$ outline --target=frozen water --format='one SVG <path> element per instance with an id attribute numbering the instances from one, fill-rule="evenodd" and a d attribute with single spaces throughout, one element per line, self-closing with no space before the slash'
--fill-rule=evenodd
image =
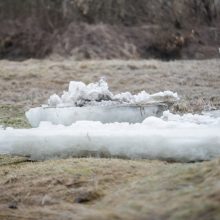
<path id="1" fill-rule="evenodd" d="M 214 115 L 210 114 L 205 114 L 201 115 L 197 114 L 190 114 L 192 113 L 185 114 L 181 116 L 182 115 L 173 114 L 168 111 L 165 111 L 163 114 L 163 119 L 169 121 L 173 121 L 187 123 L 203 124 L 212 125 L 212 126 L 216 124 L 219 125 L 220 125 L 220 114 L 219 117 L 214 117 Z"/>
<path id="2" fill-rule="evenodd" d="M 83 121 L 77 122 L 67 127 L 60 125 L 53 125 L 48 122 L 41 123 L 39 128 L 25 129 L 12 129 L 0 130 L 0 153 L 4 153 L 29 156 L 32 160 L 39 160 L 56 157 L 67 157 L 71 156 L 78 157 L 78 156 L 103 155 L 110 157 L 122 157 L 134 159 L 138 158 L 157 159 L 180 161 L 184 162 L 205 160 L 209 160 L 220 156 L 220 117 L 216 118 L 205 115 L 195 115 L 187 114 L 182 116 L 174 115 L 167 111 L 161 118 L 153 117 L 148 117 L 141 123 L 132 124 L 126 123 L 117 123 L 103 124 L 100 122 Z"/>
<path id="3" fill-rule="evenodd" d="M 48 100 L 48 105 L 52 107 L 56 107 L 56 106 L 61 104 L 62 102 L 61 98 L 57 95 L 55 94 L 54 94 L 51 96 L 50 97 Z"/>
<path id="4" fill-rule="evenodd" d="M 27 156 L 34 160 L 40 160 L 57 157 L 65 158 L 71 156 L 77 157 L 94 155 L 98 156 L 103 155 L 110 157 L 157 159 L 180 161 L 184 162 L 205 160 L 209 160 L 213 158 L 220 157 L 220 114 L 207 113 L 203 115 L 194 114 L 176 115 L 164 110 L 168 109 L 168 105 L 178 100 L 178 94 L 169 91 L 161 92 L 151 95 L 144 91 L 134 95 L 129 92 L 114 95 L 108 90 L 108 85 L 103 79 L 98 82 L 87 85 L 81 82 L 70 82 L 68 91 L 64 91 L 61 97 L 55 94 L 50 97 L 48 101 L 48 105 L 31 109 L 26 112 L 26 116 L 33 127 L 40 127 L 29 129 L 15 129 L 11 128 L 3 129 L 0 126 L 0 154 L 7 154 Z M 130 123 L 140 122 L 135 124 Z"/>
<path id="5" fill-rule="evenodd" d="M 179 99 L 177 94 L 170 91 L 161 92 L 154 94 L 148 94 L 145 90 L 135 95 L 133 95 L 129 92 L 114 95 L 109 90 L 108 84 L 102 78 L 99 82 L 86 85 L 83 82 L 73 81 L 70 82 L 68 91 L 64 91 L 61 97 L 55 94 L 51 96 L 48 100 L 48 106 L 51 107 L 77 106 L 86 106 L 97 105 L 99 106 L 106 105 L 106 101 L 108 101 L 108 105 L 121 104 L 145 104 L 151 102 L 164 102 L 173 103 Z"/>
<path id="6" fill-rule="evenodd" d="M 126 122 L 133 123 L 142 122 L 145 118 L 153 115 L 160 117 L 164 111 L 169 107 L 165 104 L 159 104 L 150 104 L 141 106 L 133 105 L 123 105 L 115 106 L 117 105 L 109 106 L 97 106 L 75 107 L 62 107 L 64 108 L 58 107 L 57 108 L 43 107 L 33 108 L 26 112 L 26 116 L 28 120 L 32 127 L 38 127 L 41 121 L 49 121 L 55 124 L 62 124 L 68 126 L 77 121 L 85 120 L 92 121 L 101 121 L 102 123 L 121 122 Z"/>
<path id="7" fill-rule="evenodd" d="M 32 127 L 38 127 L 41 121 L 49 121 L 55 124 L 62 124 L 67 126 L 79 120 L 100 121 L 104 123 L 119 122 L 126 122 L 133 123 L 142 122 L 147 116 L 161 116 L 162 112 L 168 109 L 169 105 L 173 103 L 179 99 L 177 94 L 170 91 L 161 92 L 150 95 L 145 90 L 135 95 L 133 95 L 129 92 L 113 95 L 109 90 L 108 85 L 102 78 L 99 82 L 86 85 L 82 82 L 74 81 L 70 82 L 68 91 L 64 91 L 61 97 L 55 94 L 48 99 L 48 104 L 41 107 L 31 109 L 26 112 L 26 116 Z"/>
<path id="8" fill-rule="evenodd" d="M 206 111 L 202 113 L 205 115 L 208 115 L 216 118 L 220 117 L 220 110 L 214 110 L 210 111 Z"/>
<path id="9" fill-rule="evenodd" d="M 109 91 L 108 86 L 108 85 L 105 81 L 101 79 L 99 82 L 95 83 L 91 83 L 87 85 L 86 86 L 83 82 L 73 81 L 70 82 L 68 91 L 64 91 L 62 96 L 60 98 L 59 96 L 55 94 L 50 97 L 48 101 L 48 105 L 53 107 L 56 106 L 83 106 L 91 102 L 99 102 L 99 103 L 104 100 L 112 100 L 113 96 L 113 94 Z"/>

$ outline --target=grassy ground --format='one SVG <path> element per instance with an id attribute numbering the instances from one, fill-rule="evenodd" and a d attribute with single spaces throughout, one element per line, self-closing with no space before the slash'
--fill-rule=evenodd
<path id="1" fill-rule="evenodd" d="M 220 219 L 220 208 L 219 204 L 220 192 L 219 182 L 220 174 L 220 161 L 216 161 L 192 164 L 186 164 L 168 163 L 157 161 L 146 161 L 148 160 L 137 161 L 113 159 L 97 159 L 93 158 L 81 159 L 54 160 L 42 162 L 28 162 L 16 159 L 16 163 L 4 164 L 1 165 L 0 174 L 0 189 L 1 193 L 0 202 L 0 218 L 5 219 L 119 219 L 216 219 Z"/>
<path id="2" fill-rule="evenodd" d="M 2 155 L 0 159 L 0 219 L 52 219 L 156 219 L 208 219 L 220 219 L 220 160 L 198 163 L 183 164 L 179 163 L 170 163 L 159 161 L 86 158 L 71 158 L 63 160 L 53 160 L 38 162 L 29 161 L 25 158 Z M 208 105 L 218 107 L 220 103 L 219 94 L 219 64 L 218 60 L 206 61 L 193 61 L 165 63 L 157 61 L 107 61 L 79 62 L 73 63 L 69 61 L 30 61 L 20 63 L 4 61 L 0 61 L 0 83 L 1 87 L 0 125 L 18 127 L 29 127 L 24 115 L 24 111 L 29 108 L 43 103 L 50 93 L 56 92 L 60 93 L 65 87 L 70 79 L 76 79 L 88 82 L 96 80 L 103 75 L 107 78 L 114 91 L 124 91 L 129 90 L 135 92 L 145 88 L 151 92 L 169 89 L 179 92 L 183 100 L 175 107 L 177 111 L 200 111 Z"/>
<path id="3" fill-rule="evenodd" d="M 26 128 L 30 127 L 30 126 L 26 119 L 23 108 L 22 106 L 10 105 L 0 105 L 0 125 L 5 126 L 3 127 L 10 126 L 8 127 L 22 128 Z"/>

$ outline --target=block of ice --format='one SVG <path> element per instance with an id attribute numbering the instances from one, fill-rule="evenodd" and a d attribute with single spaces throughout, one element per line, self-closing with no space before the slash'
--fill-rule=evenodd
<path id="1" fill-rule="evenodd" d="M 48 99 L 48 104 L 41 107 L 31 109 L 25 113 L 28 120 L 33 127 L 37 127 L 41 121 L 49 121 L 55 124 L 71 125 L 73 123 L 80 120 L 99 121 L 104 123 L 119 122 L 126 122 L 133 123 L 142 122 L 147 116 L 160 116 L 164 110 L 167 110 L 170 104 L 178 100 L 178 94 L 168 91 L 158 93 L 150 95 L 145 90 L 135 95 L 133 95 L 129 92 L 113 95 L 113 93 L 109 91 L 108 85 L 102 78 L 99 82 L 86 85 L 82 82 L 72 81 L 70 82 L 68 91 L 64 91 L 61 97 L 55 94 Z"/>
<path id="2" fill-rule="evenodd" d="M 153 117 L 148 117 L 141 123 L 132 124 L 126 123 L 117 123 L 103 124 L 99 122 L 80 121 L 75 123 L 70 126 L 66 127 L 62 125 L 53 125 L 48 122 L 41 123 L 38 128 L 26 129 L 12 129 L 0 130 L 0 153 L 5 153 L 17 155 L 27 156 L 34 160 L 39 160 L 56 157 L 64 157 L 75 156 L 73 157 L 96 155 L 94 156 L 104 155 L 107 157 L 122 157 L 134 159 L 139 158 L 171 160 L 185 162 L 194 161 L 209 160 L 213 158 L 220 157 L 220 118 L 213 118 L 209 116 L 195 115 L 186 115 L 180 116 L 165 112 L 161 118 Z"/>
<path id="3" fill-rule="evenodd" d="M 140 105 L 129 105 L 97 106 L 75 107 L 57 107 L 53 108 L 49 107 L 41 107 L 33 108 L 26 112 L 26 116 L 28 120 L 32 127 L 36 127 L 39 126 L 40 122 L 45 121 L 49 121 L 55 124 L 62 124 L 68 126 L 77 121 L 85 120 L 90 121 L 101 121 L 102 123 L 123 122 L 136 123 L 141 122 L 147 117 L 151 116 L 155 116 L 160 117 L 162 114 L 168 107 L 166 104 L 158 103 L 156 104 L 148 104 L 142 106 Z"/>

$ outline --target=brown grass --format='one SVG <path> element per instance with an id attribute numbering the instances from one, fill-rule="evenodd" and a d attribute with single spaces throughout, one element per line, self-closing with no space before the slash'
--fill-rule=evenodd
<path id="1" fill-rule="evenodd" d="M 186 164 L 168 163 L 156 161 L 138 161 L 111 159 L 77 159 L 55 160 L 31 163 L 32 162 L 25 162 L 17 164 L 0 165 L 0 189 L 1 193 L 0 202 L 0 217 L 3 219 L 58 219 L 62 218 L 67 219 L 150 219 L 218 219 L 220 215 L 219 201 L 220 189 L 218 184 L 220 175 L 219 161 L 208 162 L 192 164 Z"/>
<path id="2" fill-rule="evenodd" d="M 205 108 L 212 107 L 220 107 L 220 96 L 219 98 L 220 88 L 219 86 L 220 80 L 219 74 L 220 64 L 219 60 L 193 61 L 181 61 L 163 62 L 154 60 L 128 61 L 112 60 L 114 61 L 74 61 L 62 58 L 61 60 L 29 60 L 22 62 L 18 62 L 0 61 L 0 85 L 1 91 L 0 95 L 1 105 L 0 111 L 4 111 L 5 105 L 11 108 L 13 113 L 17 107 L 18 112 L 22 112 L 33 106 L 38 106 L 43 103 L 45 103 L 49 96 L 55 92 L 59 94 L 68 89 L 68 84 L 70 80 L 80 80 L 88 83 L 96 81 L 103 77 L 108 81 L 111 91 L 116 92 L 130 91 L 134 93 L 145 90 L 150 93 L 168 90 L 177 91 L 181 98 L 180 103 L 176 106 L 175 110 L 180 112 L 193 111 L 199 112 Z"/>
<path id="3" fill-rule="evenodd" d="M 92 158 L 82 159 L 51 160 L 42 162 L 30 162 L 25 158 L 5 156 L 0 156 L 0 219 L 8 220 L 15 219 L 43 219 L 47 220 L 74 219 L 161 219 L 198 219 L 211 220 L 220 218 L 220 189 L 219 185 L 220 171 L 220 160 L 208 162 L 188 164 L 168 163 L 162 161 L 105 159 Z M 114 92 L 123 91 L 137 92 L 144 89 L 150 92 L 156 92 L 169 89 L 178 92 L 182 99 L 175 107 L 175 111 L 184 112 L 198 112 L 210 105 L 211 106 L 220 107 L 219 73 L 220 65 L 219 60 L 171 62 L 167 63 L 153 60 L 147 61 L 90 61 L 74 62 L 70 60 L 62 60 L 58 61 L 52 60 L 28 60 L 20 63 L 4 61 L 0 61 L 0 116 L 7 119 L 1 119 L 0 123 L 9 126 L 21 127 L 28 126 L 24 116 L 25 109 L 42 104 L 54 92 L 61 94 L 62 90 L 67 88 L 69 80 L 81 80 L 87 83 L 97 81 L 101 76 L 105 76 Z"/>

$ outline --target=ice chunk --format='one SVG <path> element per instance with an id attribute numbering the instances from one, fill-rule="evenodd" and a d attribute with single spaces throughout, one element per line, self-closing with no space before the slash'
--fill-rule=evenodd
<path id="1" fill-rule="evenodd" d="M 129 92 L 127 92 L 115 95 L 113 99 L 113 100 L 117 100 L 121 102 L 123 102 L 135 104 L 142 104 L 160 102 L 169 103 L 173 103 L 180 99 L 179 98 L 177 94 L 170 91 L 161 92 L 150 95 L 145 91 L 141 91 L 141 92 L 135 95 L 133 95 Z"/>
<path id="2" fill-rule="evenodd" d="M 182 115 L 173 114 L 168 111 L 165 111 L 163 114 L 163 119 L 169 121 L 173 121 L 190 123 L 201 124 L 206 124 L 210 125 L 210 124 L 214 125 L 215 124 L 220 125 L 220 117 L 216 117 L 216 118 L 210 116 L 212 115 L 207 115 L 191 114 L 192 113 L 185 114 L 181 116 Z"/>
<path id="3" fill-rule="evenodd" d="M 161 92 L 154 94 L 150 95 L 145 90 L 135 95 L 133 95 L 129 92 L 114 95 L 109 89 L 107 82 L 105 82 L 102 78 L 99 82 L 86 85 L 83 82 L 73 81 L 70 82 L 68 91 L 64 91 L 62 96 L 58 98 L 58 95 L 53 95 L 49 98 L 48 103 L 49 107 L 79 106 L 97 105 L 101 105 L 107 101 L 112 102 L 112 104 L 119 104 L 123 103 L 124 104 L 145 104 L 151 102 L 163 102 L 172 103 L 178 100 L 178 94 L 170 91 Z"/>
<path id="4" fill-rule="evenodd" d="M 85 89 L 86 87 L 86 85 L 82 82 L 75 81 L 71 81 L 69 84 L 69 92 L 75 94 L 76 94 L 80 91 Z"/>
<path id="5" fill-rule="evenodd" d="M 5 153 L 17 155 L 28 156 L 34 160 L 39 160 L 56 157 L 61 157 L 63 158 L 71 156 L 77 157 L 82 155 L 87 156 L 94 155 L 98 156 L 102 154 L 109 157 L 123 157 L 134 159 L 139 158 L 156 159 L 171 160 L 184 162 L 205 160 L 209 160 L 213 158 L 220 157 L 220 124 L 215 122 L 206 116 L 199 115 L 199 121 L 197 115 L 184 115 L 179 117 L 178 115 L 170 115 L 166 112 L 164 115 L 169 116 L 160 118 L 154 117 L 149 117 L 142 123 L 133 124 L 125 123 L 117 123 L 103 124 L 99 122 L 80 121 L 75 123 L 70 126 L 66 127 L 62 125 L 53 125 L 50 123 L 41 123 L 40 127 L 29 129 L 12 129 L 0 130 L 0 153 Z M 216 118 L 219 123 L 220 119 Z"/>
<path id="6" fill-rule="evenodd" d="M 178 94 L 170 91 L 162 92 L 150 95 L 145 90 L 135 95 L 133 95 L 129 92 L 113 95 L 109 90 L 108 85 L 102 78 L 99 82 L 86 85 L 82 82 L 72 81 L 70 82 L 68 91 L 64 91 L 61 97 L 55 94 L 50 97 L 48 101 L 48 106 L 44 106 L 32 109 L 26 112 L 27 118 L 32 126 L 34 127 L 38 126 L 41 121 L 50 121 L 55 124 L 71 125 L 73 123 L 79 120 L 83 120 L 100 121 L 104 123 L 119 122 L 126 122 L 133 123 L 142 122 L 146 117 L 153 116 L 161 116 L 162 111 L 167 110 L 170 104 L 178 100 Z"/>
<path id="7" fill-rule="evenodd" d="M 64 108 L 59 107 L 55 108 L 45 107 L 41 107 L 33 108 L 26 112 L 26 116 L 28 120 L 32 127 L 37 127 L 41 121 L 49 121 L 55 124 L 62 124 L 68 126 L 77 121 L 83 120 L 94 121 L 100 121 L 104 123 L 119 122 L 126 122 L 133 123 L 142 122 L 145 118 L 153 115 L 160 117 L 164 111 L 168 108 L 166 104 L 162 104 L 158 103 L 159 104 L 150 104 L 141 106 L 135 105 L 118 105 L 110 106 L 112 105 L 100 106 L 73 107 L 62 107 Z"/>
<path id="8" fill-rule="evenodd" d="M 173 103 L 179 100 L 178 94 L 176 93 L 171 92 L 173 91 L 163 91 L 165 92 L 161 92 L 150 95 L 149 99 L 153 101 L 164 102 L 168 102 Z"/>
<path id="9" fill-rule="evenodd" d="M 48 100 L 48 105 L 54 107 L 55 107 L 60 104 L 62 103 L 60 102 L 62 102 L 60 97 L 57 95 L 55 94 L 51 96 L 50 97 Z"/>
<path id="10" fill-rule="evenodd" d="M 124 103 L 129 103 L 133 101 L 134 99 L 133 95 L 129 92 L 123 92 L 125 93 L 121 93 L 114 96 L 114 100 Z"/>
<path id="11" fill-rule="evenodd" d="M 87 93 L 84 98 L 90 101 L 94 101 L 111 100 L 113 96 L 113 94 L 109 91 L 108 87 L 108 84 L 102 79 L 97 83 L 92 83 L 87 86 Z"/>
<path id="12" fill-rule="evenodd" d="M 75 81 L 71 81 L 69 84 L 69 89 L 68 91 L 64 91 L 63 94 L 60 99 L 61 101 L 62 102 L 58 101 L 56 106 L 83 106 L 88 103 L 93 101 L 100 102 L 104 100 L 111 100 L 113 96 L 113 94 L 109 91 L 108 86 L 108 85 L 105 81 L 101 79 L 99 82 L 95 83 L 91 83 L 87 85 L 86 85 L 82 82 Z M 50 97 L 48 101 L 48 104 L 50 107 L 54 107 L 54 105 L 51 105 L 51 100 L 57 99 L 57 95 L 55 94 Z M 56 102 L 52 102 L 52 104 L 54 103 Z"/>
<path id="13" fill-rule="evenodd" d="M 75 81 L 71 81 L 69 85 L 69 90 L 67 94 L 65 92 L 65 96 L 68 94 L 70 97 L 70 101 L 71 99 L 73 104 L 77 106 L 81 104 L 82 106 L 83 104 L 83 102 L 94 101 L 108 100 L 111 99 L 112 95 L 108 89 L 108 87 L 107 83 L 103 80 L 98 81 L 100 82 L 88 84 L 87 87 L 84 83 Z M 66 102 L 67 99 L 66 98 L 64 102 Z"/>

